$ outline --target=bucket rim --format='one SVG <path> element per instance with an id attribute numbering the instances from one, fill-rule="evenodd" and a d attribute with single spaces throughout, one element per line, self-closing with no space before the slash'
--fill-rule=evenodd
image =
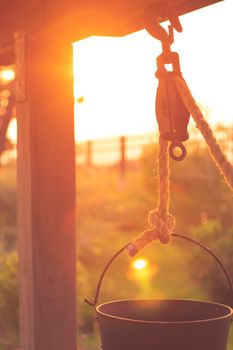
<path id="1" fill-rule="evenodd" d="M 210 301 L 202 301 L 190 299 L 158 299 L 151 298 L 147 299 L 123 299 L 115 300 L 99 304 L 99 305 L 95 307 L 97 314 L 114 319 L 115 319 L 127 322 L 143 323 L 156 324 L 190 324 L 201 323 L 212 322 L 221 320 L 229 318 L 231 318 L 231 322 L 233 319 L 233 308 L 227 305 Z M 150 321 L 134 319 L 123 317 L 111 315 L 106 313 L 102 311 L 99 309 L 103 306 L 120 302 L 129 302 L 131 301 L 161 301 L 190 302 L 208 304 L 219 306 L 224 308 L 229 311 L 226 315 L 221 316 L 212 318 L 196 320 L 184 321 Z"/>

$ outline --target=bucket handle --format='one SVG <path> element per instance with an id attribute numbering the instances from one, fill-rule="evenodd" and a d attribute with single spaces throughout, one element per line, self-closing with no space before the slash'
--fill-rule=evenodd
<path id="1" fill-rule="evenodd" d="M 225 266 L 219 257 L 208 247 L 202 243 L 195 239 L 189 236 L 181 234 L 176 233 L 172 233 L 172 237 L 180 238 L 193 243 L 194 244 L 200 247 L 211 255 L 217 262 L 221 268 L 224 273 L 229 286 L 229 288 L 231 292 L 232 302 L 232 306 L 233 304 L 233 287 L 230 276 Z M 85 300 L 86 303 L 93 307 L 95 307 L 98 302 L 100 290 L 102 283 L 106 273 L 112 264 L 119 255 L 125 251 L 130 244 L 131 243 L 128 243 L 125 245 L 113 255 L 104 268 L 100 276 L 93 301 L 86 299 Z"/>

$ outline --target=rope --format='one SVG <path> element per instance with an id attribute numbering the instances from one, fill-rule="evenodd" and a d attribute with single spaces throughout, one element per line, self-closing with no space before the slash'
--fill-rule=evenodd
<path id="1" fill-rule="evenodd" d="M 170 171 L 169 166 L 168 143 L 160 134 L 159 143 L 158 168 L 159 170 L 158 186 L 159 196 L 159 204 L 158 208 L 148 214 L 148 220 L 150 228 L 144 231 L 138 236 L 128 245 L 127 249 L 130 256 L 134 256 L 136 254 L 148 244 L 157 239 L 163 244 L 167 244 L 170 240 L 173 231 L 175 226 L 175 218 L 169 213 L 170 191 Z M 229 188 L 233 191 L 233 167 L 227 159 L 216 139 L 209 125 L 206 121 L 200 109 L 196 103 L 184 79 L 177 75 L 173 75 L 172 78 L 178 92 L 183 101 L 184 104 L 195 121 L 197 126 L 209 147 L 212 157 L 223 176 Z M 164 114 L 167 110 L 162 105 L 160 108 L 161 118 L 166 117 Z"/>
<path id="2" fill-rule="evenodd" d="M 130 243 L 127 248 L 129 255 L 133 256 L 142 249 L 148 244 L 154 240 L 159 239 L 160 243 L 167 244 L 170 240 L 172 232 L 175 226 L 175 220 L 173 216 L 169 213 L 170 191 L 170 176 L 169 161 L 168 146 L 168 142 L 163 139 L 160 134 L 159 143 L 158 165 L 159 171 L 158 183 L 159 195 L 159 204 L 158 208 L 150 212 L 148 216 L 148 221 L 151 227 L 143 232 Z"/>
<path id="3" fill-rule="evenodd" d="M 209 125 L 206 121 L 200 109 L 196 103 L 189 89 L 185 80 L 178 76 L 173 76 L 174 82 L 179 93 L 183 101 L 183 102 L 195 121 L 198 128 L 202 134 L 205 140 L 209 147 L 210 153 L 212 157 L 224 178 L 226 183 L 233 192 L 233 165 L 228 161 L 216 139 Z"/>

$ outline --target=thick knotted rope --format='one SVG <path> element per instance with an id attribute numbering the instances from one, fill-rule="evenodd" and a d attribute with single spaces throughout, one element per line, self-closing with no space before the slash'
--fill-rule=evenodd
<path id="1" fill-rule="evenodd" d="M 226 183 L 233 192 L 233 166 L 227 159 L 216 139 L 209 125 L 206 121 L 200 109 L 196 103 L 184 79 L 178 76 L 173 76 L 174 82 L 179 93 L 185 105 L 189 112 L 192 116 L 195 121 L 198 128 L 202 134 L 205 140 L 209 147 L 210 153 L 221 173 L 224 177 Z"/>
<path id="2" fill-rule="evenodd" d="M 148 244 L 154 240 L 159 239 L 160 243 L 167 244 L 170 240 L 171 234 L 175 226 L 175 220 L 173 216 L 169 213 L 170 189 L 170 171 L 169 164 L 168 143 L 160 135 L 159 143 L 158 166 L 159 171 L 158 178 L 159 207 L 155 210 L 150 212 L 148 216 L 148 221 L 151 227 L 143 232 L 129 245 L 127 249 L 130 256 L 134 256 L 138 251 L 142 249 Z"/>
<path id="3" fill-rule="evenodd" d="M 170 238 L 175 226 L 175 219 L 169 212 L 169 204 L 170 198 L 169 194 L 170 188 L 170 171 L 169 166 L 168 143 L 160 135 L 159 144 L 158 169 L 159 169 L 159 182 L 158 186 L 159 192 L 159 208 L 149 213 L 148 220 L 151 227 L 143 232 L 130 243 L 127 249 L 130 256 L 134 256 L 141 249 L 154 240 L 158 239 L 162 243 L 167 244 L 170 240 Z M 209 125 L 206 121 L 200 109 L 196 103 L 186 83 L 183 78 L 175 74 L 173 77 L 176 88 L 190 114 L 191 114 L 204 138 L 209 147 L 211 155 L 230 189 L 233 191 L 233 167 L 227 159 L 216 139 Z"/>

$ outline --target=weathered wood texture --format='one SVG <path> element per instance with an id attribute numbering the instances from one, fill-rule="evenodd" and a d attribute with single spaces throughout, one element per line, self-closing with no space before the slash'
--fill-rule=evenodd
<path id="1" fill-rule="evenodd" d="M 21 334 L 21 349 L 26 350 L 76 350 L 76 286 L 75 227 L 74 223 L 75 201 L 75 168 L 73 110 L 72 46 L 68 43 L 52 41 L 44 39 L 31 41 L 29 36 L 26 42 L 26 96 L 19 95 L 17 105 L 18 129 L 18 223 L 20 266 L 20 298 Z M 23 64 L 22 56 L 17 64 Z"/>

